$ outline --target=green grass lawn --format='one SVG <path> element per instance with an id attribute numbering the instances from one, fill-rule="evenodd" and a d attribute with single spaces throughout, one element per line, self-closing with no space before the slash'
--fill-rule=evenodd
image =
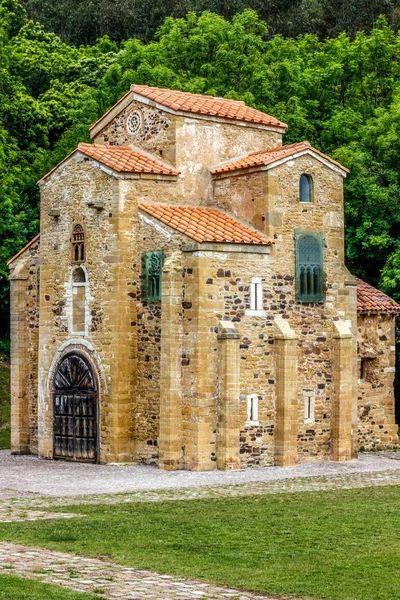
<path id="1" fill-rule="evenodd" d="M 92 600 L 96 599 L 98 600 L 99 596 L 74 592 L 60 587 L 29 580 L 10 575 L 0 575 L 0 600 Z"/>
<path id="2" fill-rule="evenodd" d="M 189 577 L 201 578 L 230 586 L 274 594 L 287 594 L 339 600 L 391 600 L 400 598 L 400 488 L 394 487 L 257 496 L 233 499 L 217 499 L 155 503 L 138 503 L 110 506 L 93 505 L 57 509 L 87 514 L 85 519 L 0 524 L 0 539 L 88 555 L 101 555 L 126 565 Z"/>
<path id="3" fill-rule="evenodd" d="M 10 449 L 10 429 L 9 425 L 10 421 L 10 369 L 6 366 L 0 364 L 0 449 Z"/>

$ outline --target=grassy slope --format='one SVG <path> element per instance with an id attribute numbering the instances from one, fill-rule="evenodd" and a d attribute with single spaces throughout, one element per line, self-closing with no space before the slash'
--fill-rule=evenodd
<path id="1" fill-rule="evenodd" d="M 9 426 L 10 414 L 10 369 L 6 366 L 0 364 L 0 449 L 6 449 L 10 448 L 10 430 Z"/>
<path id="2" fill-rule="evenodd" d="M 400 597 L 400 496 L 398 487 L 272 495 L 224 500 L 218 499 L 109 506 L 93 506 L 71 507 L 70 511 L 88 514 L 84 520 L 0 524 L 0 539 L 8 540 L 70 552 L 107 556 L 120 563 L 161 572 L 206 579 L 230 586 L 267 592 L 343 600 L 389 600 Z"/>
<path id="3" fill-rule="evenodd" d="M 16 576 L 0 575 L 0 600 L 93 600 L 99 596 L 78 593 L 56 586 L 44 584 L 34 581 L 22 579 Z"/>

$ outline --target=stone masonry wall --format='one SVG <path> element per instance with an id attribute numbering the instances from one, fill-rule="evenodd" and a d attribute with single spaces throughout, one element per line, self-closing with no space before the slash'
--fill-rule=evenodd
<path id="1" fill-rule="evenodd" d="M 50 390 L 51 378 L 57 363 L 65 353 L 76 349 L 86 354 L 99 378 L 100 394 L 100 461 L 105 462 L 130 462 L 135 454 L 135 395 L 137 372 L 137 333 L 136 322 L 138 246 L 134 242 L 137 238 L 137 197 L 136 186 L 141 180 L 117 180 L 89 161 L 77 159 L 70 161 L 57 171 L 42 188 L 41 243 L 41 296 L 39 398 L 42 420 L 39 424 L 39 449 L 41 456 L 52 457 L 52 403 Z M 86 259 L 84 265 L 87 275 L 86 303 L 87 308 L 85 336 L 71 332 L 70 285 L 72 269 L 70 247 L 73 223 L 81 223 L 85 226 L 86 244 Z M 105 203 L 105 209 L 100 211 L 88 206 L 88 201 L 100 201 Z M 57 219 L 48 216 L 47 210 L 59 206 L 62 215 Z M 173 185 L 170 181 L 158 181 L 154 191 Z"/>
<path id="2" fill-rule="evenodd" d="M 270 171 L 220 179 L 215 182 L 215 197 L 218 204 L 231 211 L 239 217 L 249 221 L 274 239 L 275 243 L 271 261 L 271 298 L 264 308 L 271 316 L 280 314 L 289 321 L 291 327 L 299 337 L 298 406 L 298 462 L 330 458 L 331 448 L 332 372 L 332 321 L 340 319 L 349 320 L 354 335 L 356 331 L 355 321 L 356 317 L 354 287 L 346 285 L 349 275 L 344 265 L 344 235 L 342 183 L 341 176 L 310 156 L 304 156 L 276 167 Z M 295 302 L 295 234 L 297 229 L 323 233 L 325 241 L 326 301 L 322 304 L 306 304 Z M 304 173 L 311 175 L 314 183 L 314 203 L 300 204 L 298 195 L 299 177 Z M 305 403 L 309 396 L 314 407 L 314 419 L 305 420 Z"/>
<path id="3" fill-rule="evenodd" d="M 397 447 L 399 442 L 397 433 L 398 427 L 395 423 L 393 389 L 395 365 L 395 338 L 394 317 L 390 315 L 360 313 L 358 320 L 358 379 L 358 415 L 359 419 L 358 434 L 360 447 L 364 449 Z"/>
<path id="4" fill-rule="evenodd" d="M 209 169 L 216 164 L 239 155 L 258 150 L 277 147 L 282 144 L 282 136 L 280 132 L 249 125 L 243 126 L 238 124 L 214 120 L 206 117 L 200 118 L 175 116 L 158 108 L 134 101 L 124 109 L 94 138 L 94 142 L 100 144 L 122 145 L 131 144 L 162 159 L 178 168 L 181 173 L 178 181 L 177 196 L 184 204 L 212 203 L 212 182 Z M 142 128 L 133 136 L 126 130 L 126 120 L 135 109 L 142 113 Z"/>
<path id="5" fill-rule="evenodd" d="M 133 102 L 118 115 L 94 138 L 95 144 L 128 145 L 133 144 L 171 164 L 176 164 L 175 145 L 175 126 L 176 118 L 161 110 L 141 103 Z M 126 128 L 126 121 L 130 114 L 135 110 L 139 110 L 142 115 L 142 126 L 136 135 L 130 134 Z"/>
<path id="6" fill-rule="evenodd" d="M 40 241 L 36 240 L 22 255 L 10 264 L 10 278 L 12 279 L 15 274 L 24 275 L 25 279 L 21 282 L 25 288 L 25 292 L 23 296 L 23 305 L 19 307 L 25 314 L 25 321 L 24 325 L 26 329 L 24 356 L 12 356 L 12 361 L 17 360 L 22 361 L 25 365 L 24 383 L 26 396 L 25 400 L 28 413 L 28 421 L 29 451 L 33 454 L 37 454 L 38 436 L 38 339 L 39 317 L 38 305 L 40 262 Z"/>
<path id="7" fill-rule="evenodd" d="M 135 299 L 137 303 L 137 387 L 135 397 L 135 437 L 136 441 L 135 458 L 136 462 L 157 463 L 158 457 L 159 421 L 160 403 L 160 370 L 161 330 L 161 315 L 162 307 L 161 302 L 142 302 L 141 295 L 141 252 L 163 250 L 164 261 L 183 244 L 190 242 L 189 238 L 165 226 L 141 213 L 138 222 L 138 236 L 139 244 L 138 261 L 136 267 L 138 273 L 136 294 Z"/>

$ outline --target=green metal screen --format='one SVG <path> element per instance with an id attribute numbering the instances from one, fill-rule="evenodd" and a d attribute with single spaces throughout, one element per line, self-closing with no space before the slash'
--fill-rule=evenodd
<path id="1" fill-rule="evenodd" d="M 142 301 L 147 302 L 161 301 L 162 276 L 163 256 L 163 251 L 151 251 L 142 253 Z"/>
<path id="2" fill-rule="evenodd" d="M 323 237 L 320 233 L 308 232 L 298 232 L 296 235 L 296 300 L 300 302 L 324 302 L 325 298 L 325 293 L 324 256 L 323 247 L 324 249 Z"/>

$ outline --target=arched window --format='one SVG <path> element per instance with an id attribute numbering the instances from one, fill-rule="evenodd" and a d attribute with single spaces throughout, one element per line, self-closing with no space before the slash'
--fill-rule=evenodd
<path id="1" fill-rule="evenodd" d="M 80 267 L 76 267 L 72 274 L 72 331 L 75 333 L 80 333 L 85 334 L 86 293 L 86 276 L 84 270 Z"/>
<path id="2" fill-rule="evenodd" d="M 72 261 L 76 263 L 84 262 L 85 258 L 85 247 L 84 230 L 81 224 L 75 224 L 73 228 L 72 239 Z"/>
<path id="3" fill-rule="evenodd" d="M 304 174 L 300 176 L 299 185 L 299 196 L 300 202 L 305 203 L 311 203 L 313 200 L 313 182 L 311 176 Z"/>
<path id="4" fill-rule="evenodd" d="M 324 269 L 323 246 L 322 236 L 318 233 L 304 232 L 296 235 L 296 300 L 300 302 L 323 302 L 325 298 L 324 281 Z"/>

